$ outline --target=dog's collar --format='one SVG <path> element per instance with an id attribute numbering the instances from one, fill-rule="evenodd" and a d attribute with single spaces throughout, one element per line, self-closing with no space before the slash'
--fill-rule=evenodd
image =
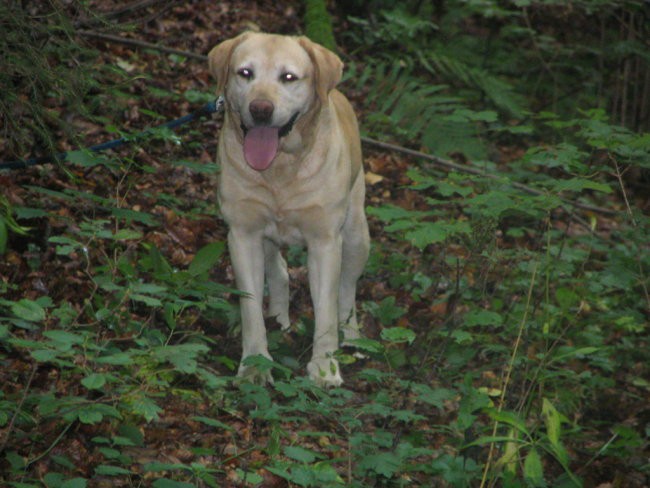
<path id="1" fill-rule="evenodd" d="M 287 123 L 280 128 L 278 133 L 279 137 L 283 137 L 289 134 L 293 128 L 294 125 L 300 113 L 296 112 L 290 119 Z M 245 137 L 249 129 L 242 121 L 240 126 Z"/>

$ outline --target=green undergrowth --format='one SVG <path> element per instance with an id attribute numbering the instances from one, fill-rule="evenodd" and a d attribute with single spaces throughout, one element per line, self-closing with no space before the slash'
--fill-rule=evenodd
<path id="1" fill-rule="evenodd" d="M 32 206 L 13 208 L 14 218 L 26 231 L 9 242 L 28 249 L 24 264 L 32 273 L 65 271 L 67 277 L 47 278 L 50 291 L 23 295 L 21 283 L 4 282 L 0 332 L 5 368 L 0 420 L 4 433 L 4 481 L 11 486 L 90 486 L 90 480 L 121 486 L 223 486 L 224 479 L 239 486 L 263 486 L 268 479 L 283 479 L 291 486 L 410 486 L 417 485 L 476 486 L 483 478 L 509 486 L 588 486 L 590 471 L 623 464 L 629 471 L 647 474 L 648 466 L 638 454 L 647 446 L 648 433 L 636 420 L 635 403 L 648 394 L 646 308 L 648 217 L 624 206 L 624 182 L 612 178 L 611 162 L 630 168 L 643 163 L 647 150 L 642 137 L 609 125 L 597 110 L 570 121 L 545 114 L 535 123 L 564 133 L 561 143 L 532 148 L 510 167 L 509 177 L 495 180 L 452 173 L 444 175 L 425 165 L 414 165 L 407 174 L 412 184 L 396 191 L 414 195 L 415 206 L 387 203 L 367 208 L 376 232 L 365 281 L 386 283 L 380 291 L 363 293 L 360 307 L 369 333 L 354 345 L 367 359 L 341 353 L 346 379 L 345 387 L 324 391 L 303 377 L 312 325 L 308 315 L 301 316 L 293 340 L 276 330 L 269 335 L 275 364 L 258 357 L 258 368 L 272 368 L 277 382 L 270 388 L 232 381 L 238 357 L 236 294 L 210 273 L 214 266 L 223 267 L 224 241 L 200 245 L 183 266 L 174 265 L 153 236 L 165 229 L 158 212 L 123 205 L 135 185 L 157 170 L 130 159 L 74 153 L 74 168 L 110 171 L 124 194 L 97 187 L 95 192 L 27 184 Z M 161 205 L 193 223 L 210 207 L 192 208 L 186 196 L 162 192 L 140 195 L 151 209 Z M 615 219 L 573 211 L 567 201 L 613 201 L 621 214 Z M 185 451 L 185 460 L 140 454 L 156 448 Z M 534 185 L 543 193 L 534 197 L 511 187 L 511 177 Z M 601 168 L 576 156 L 602 151 L 608 156 Z M 80 443 L 89 460 L 82 465 L 74 455 L 74 443 Z M 159 133 L 150 140 L 176 144 L 178 137 Z M 35 233 L 45 219 L 50 223 L 47 236 Z M 186 432 L 174 442 L 164 430 Z M 609 402 L 628 407 L 624 417 Z M 70 170 L 69 181 L 84 186 Z M 63 216 L 56 210 L 63 206 L 73 211 Z M 35 472 L 48 466 L 42 479 Z"/>

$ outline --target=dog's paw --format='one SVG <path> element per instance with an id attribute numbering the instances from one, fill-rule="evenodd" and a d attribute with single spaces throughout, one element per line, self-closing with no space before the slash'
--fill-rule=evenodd
<path id="1" fill-rule="evenodd" d="M 307 365 L 307 369 L 310 379 L 316 384 L 322 387 L 338 387 L 344 382 L 340 374 L 340 368 L 337 360 L 329 357 L 313 358 Z"/>
<path id="2" fill-rule="evenodd" d="M 239 367 L 237 375 L 238 379 L 255 384 L 264 386 L 265 385 L 274 383 L 273 376 L 269 368 L 262 369 L 254 365 L 245 365 L 243 360 Z"/>

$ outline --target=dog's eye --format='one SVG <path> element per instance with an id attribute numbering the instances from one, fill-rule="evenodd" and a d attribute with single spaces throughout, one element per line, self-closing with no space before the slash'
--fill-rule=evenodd
<path id="1" fill-rule="evenodd" d="M 299 79 L 298 76 L 290 72 L 285 72 L 287 73 L 283 73 L 280 77 L 280 80 L 284 83 L 289 83 L 297 81 Z"/>
<path id="2" fill-rule="evenodd" d="M 237 71 L 238 75 L 243 78 L 248 80 L 253 78 L 253 71 L 250 69 L 246 68 L 242 68 Z"/>

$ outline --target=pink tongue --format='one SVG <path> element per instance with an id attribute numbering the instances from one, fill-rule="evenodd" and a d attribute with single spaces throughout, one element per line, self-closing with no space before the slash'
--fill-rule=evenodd
<path id="1" fill-rule="evenodd" d="M 269 127 L 256 127 L 249 129 L 245 137 L 243 146 L 245 158 L 249 165 L 255 170 L 262 171 L 269 167 L 276 154 L 279 143 L 279 128 Z"/>

